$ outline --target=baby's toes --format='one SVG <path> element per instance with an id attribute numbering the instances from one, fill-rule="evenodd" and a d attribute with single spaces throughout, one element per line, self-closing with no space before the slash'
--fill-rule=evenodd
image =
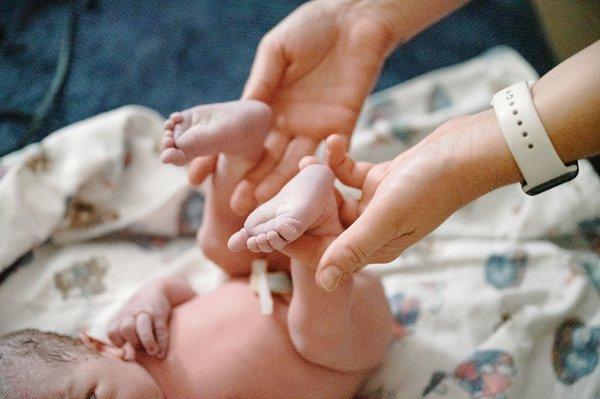
<path id="1" fill-rule="evenodd" d="M 178 166 L 183 166 L 188 162 L 188 158 L 185 152 L 178 148 L 174 147 L 170 147 L 165 149 L 161 155 L 161 162 L 168 164 L 172 164 Z"/>
<path id="2" fill-rule="evenodd" d="M 175 124 L 181 123 L 184 119 L 183 114 L 180 112 L 173 112 L 169 117 L 170 120 Z"/>
<path id="3" fill-rule="evenodd" d="M 278 217 L 275 221 L 275 226 L 274 230 L 284 239 L 289 242 L 293 241 L 300 237 L 303 232 L 301 226 L 300 222 L 296 220 L 289 217 Z"/>
<path id="4" fill-rule="evenodd" d="M 261 252 L 266 253 L 271 253 L 273 249 L 269 243 L 266 234 L 260 234 L 256 237 L 256 241 Z"/>
<path id="5" fill-rule="evenodd" d="M 260 251 L 260 249 L 258 245 L 257 238 L 255 236 L 248 238 L 248 239 L 246 244 L 248 249 L 252 252 L 259 253 Z"/>
<path id="6" fill-rule="evenodd" d="M 164 122 L 163 126 L 163 130 L 168 131 L 166 130 L 170 130 L 172 131 L 175 125 L 175 123 L 172 119 L 168 119 Z"/>
<path id="7" fill-rule="evenodd" d="M 247 242 L 250 237 L 245 228 L 242 228 L 241 230 L 233 234 L 228 241 L 228 248 L 233 252 L 239 252 L 247 247 Z"/>
<path id="8" fill-rule="evenodd" d="M 165 134 L 162 141 L 163 149 L 166 149 L 175 147 L 175 141 L 172 136 L 173 135 L 169 135 Z"/>
<path id="9" fill-rule="evenodd" d="M 285 239 L 284 239 L 275 231 L 271 231 L 266 234 L 266 236 L 268 241 L 271 246 L 272 247 L 276 250 L 280 250 L 284 248 L 288 243 Z"/>

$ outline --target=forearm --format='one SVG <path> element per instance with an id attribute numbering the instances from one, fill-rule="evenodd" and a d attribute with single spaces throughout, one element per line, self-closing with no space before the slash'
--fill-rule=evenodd
<path id="1" fill-rule="evenodd" d="M 392 34 L 388 53 L 401 43 L 405 42 L 422 31 L 468 2 L 468 0 L 434 0 L 430 1 L 414 0 L 355 0 L 351 1 L 356 5 L 357 12 L 363 12 L 366 8 L 374 10 L 378 13 Z"/>
<path id="2" fill-rule="evenodd" d="M 565 163 L 579 159 L 586 158 L 600 153 L 600 40 L 560 64 L 541 78 L 532 88 L 533 101 L 540 117 L 558 154 Z"/>
<path id="3" fill-rule="evenodd" d="M 552 70 L 532 86 L 532 96 L 535 107 L 555 149 L 564 163 L 600 154 L 600 42 L 597 42 L 564 62 Z M 484 194 L 502 186 L 522 181 L 523 177 L 501 131 L 494 110 L 488 110 L 459 121 L 451 121 L 442 126 L 432 139 L 446 140 L 455 162 L 455 177 L 464 194 L 463 205 Z M 427 145 L 427 140 L 422 144 Z"/>

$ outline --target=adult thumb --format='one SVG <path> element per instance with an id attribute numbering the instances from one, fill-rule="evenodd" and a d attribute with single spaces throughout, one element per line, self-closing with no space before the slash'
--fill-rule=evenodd
<path id="1" fill-rule="evenodd" d="M 390 210 L 381 202 L 372 201 L 356 221 L 335 240 L 326 250 L 319 263 L 316 274 L 316 283 L 326 291 L 331 291 L 338 286 L 344 277 L 367 265 L 371 256 L 393 238 L 396 234 L 396 227 L 393 218 L 389 217 Z"/>
<path id="2" fill-rule="evenodd" d="M 247 99 L 255 99 L 269 104 L 274 96 L 286 69 L 286 62 L 280 47 L 275 39 L 268 33 L 261 41 L 257 49 L 251 70 L 243 91 L 242 98 Z"/>

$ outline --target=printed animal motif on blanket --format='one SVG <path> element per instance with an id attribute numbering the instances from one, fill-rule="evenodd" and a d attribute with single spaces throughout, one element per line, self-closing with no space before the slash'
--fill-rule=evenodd
<path id="1" fill-rule="evenodd" d="M 600 253 L 600 217 L 596 217 L 588 219 L 581 221 L 578 225 L 578 230 L 581 235 L 587 240 L 592 250 Z"/>
<path id="2" fill-rule="evenodd" d="M 83 229 L 118 219 L 119 216 L 116 210 L 111 209 L 75 198 L 67 202 L 69 203 L 67 210 L 66 221 L 69 229 Z"/>
<path id="3" fill-rule="evenodd" d="M 26 165 L 27 169 L 33 172 L 39 172 L 46 171 L 49 169 L 51 162 L 49 156 L 42 150 L 40 150 L 39 153 L 33 156 L 27 160 Z"/>
<path id="4" fill-rule="evenodd" d="M 450 376 L 441 371 L 434 372 L 428 385 L 423 392 L 424 397 L 435 391 L 438 395 L 445 396 L 447 389 L 446 384 L 452 383 L 456 383 L 473 399 L 503 399 L 507 398 L 507 391 L 516 372 L 512 356 L 506 352 L 501 350 L 480 350 L 475 352 L 468 358 L 457 366 L 452 376 Z"/>
<path id="5" fill-rule="evenodd" d="M 108 264 L 104 258 L 91 258 L 85 261 L 75 263 L 69 267 L 56 273 L 54 277 L 55 287 L 61 292 L 63 299 L 74 296 L 87 297 L 99 294 L 105 290 L 105 286 L 103 280 L 106 274 L 108 268 Z"/>
<path id="6" fill-rule="evenodd" d="M 392 296 L 389 300 L 391 310 L 397 323 L 405 329 L 415 324 L 419 317 L 421 310 L 421 302 L 419 298 L 412 296 L 408 296 L 403 293 L 399 293 Z"/>
<path id="7" fill-rule="evenodd" d="M 590 260 L 583 261 L 582 265 L 589 279 L 596 290 L 600 295 L 600 264 L 597 260 Z"/>
<path id="8" fill-rule="evenodd" d="M 562 322 L 556 332 L 552 352 L 552 362 L 555 373 L 558 379 L 564 384 L 571 385 L 593 372 L 598 365 L 600 345 L 600 326 L 594 327 L 588 326 L 576 318 L 569 318 Z"/>
<path id="9" fill-rule="evenodd" d="M 487 260 L 485 268 L 485 274 L 486 280 L 489 284 L 498 289 L 502 289 L 519 285 L 520 282 L 524 274 L 528 259 L 527 254 L 521 250 L 517 250 L 511 253 L 499 254 L 492 254 Z"/>
<path id="10" fill-rule="evenodd" d="M 453 105 L 453 103 L 444 89 L 444 88 L 439 85 L 435 85 L 433 89 L 429 98 L 429 102 L 428 107 L 430 113 L 437 111 L 441 109 L 449 107 Z"/>

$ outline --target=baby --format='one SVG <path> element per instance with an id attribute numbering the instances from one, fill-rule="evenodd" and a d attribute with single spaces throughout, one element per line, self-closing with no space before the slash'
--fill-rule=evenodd
<path id="1" fill-rule="evenodd" d="M 111 345 L 85 337 L 77 339 L 31 330 L 16 332 L 0 338 L 0 397 L 5 398 L 139 399 L 164 398 L 188 399 L 203 398 L 351 398 L 356 393 L 365 377 L 379 364 L 391 339 L 393 323 L 381 285 L 375 277 L 361 271 L 343 281 L 333 293 L 325 293 L 314 283 L 314 269 L 327 240 L 342 231 L 334 188 L 334 176 L 326 166 L 310 162 L 272 199 L 259 207 L 246 219 L 231 213 L 229 202 L 236 184 L 261 158 L 264 138 L 271 125 L 271 112 L 266 105 L 254 100 L 195 107 L 172 115 L 165 125 L 163 161 L 181 165 L 198 156 L 218 154 L 215 171 L 207 185 L 204 218 L 198 238 L 204 253 L 233 277 L 211 293 L 196 295 L 186 282 L 177 278 L 163 278 L 142 288 L 114 320 L 108 332 Z M 268 261 L 270 267 L 291 274 L 293 295 L 274 296 L 273 315 L 261 315 L 258 299 L 248 283 L 252 261 L 260 256 Z"/>

